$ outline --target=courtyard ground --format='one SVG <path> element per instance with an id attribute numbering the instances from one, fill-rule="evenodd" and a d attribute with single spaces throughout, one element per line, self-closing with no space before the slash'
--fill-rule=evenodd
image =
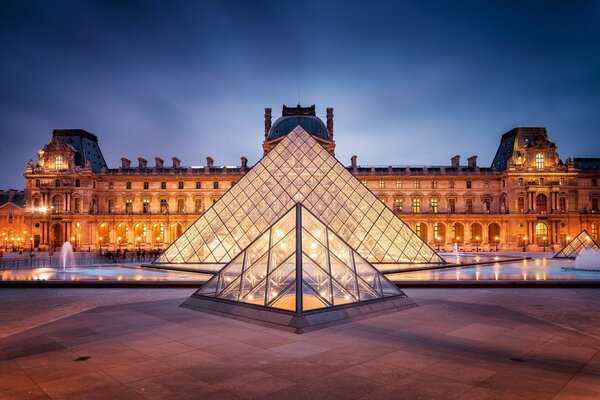
<path id="1" fill-rule="evenodd" d="M 1 289 L 0 294 L 0 399 L 287 399 L 596 399 L 600 398 L 600 289 L 412 289 L 405 292 L 420 305 L 411 309 L 298 335 L 177 307 L 194 290 L 176 289 Z"/>

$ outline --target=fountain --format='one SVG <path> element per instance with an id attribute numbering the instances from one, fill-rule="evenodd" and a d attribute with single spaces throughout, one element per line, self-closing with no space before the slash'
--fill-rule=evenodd
<path id="1" fill-rule="evenodd" d="M 592 249 L 585 249 L 576 257 L 574 269 L 587 270 L 600 271 L 600 252 Z"/>
<path id="2" fill-rule="evenodd" d="M 453 255 L 455 256 L 457 265 L 459 262 L 460 264 L 460 257 L 458 243 L 455 242 L 453 248 Z"/>
<path id="3" fill-rule="evenodd" d="M 71 266 L 74 265 L 74 259 L 73 248 L 69 241 L 65 241 L 63 245 L 61 251 L 61 257 L 63 272 L 65 272 L 67 266 Z"/>

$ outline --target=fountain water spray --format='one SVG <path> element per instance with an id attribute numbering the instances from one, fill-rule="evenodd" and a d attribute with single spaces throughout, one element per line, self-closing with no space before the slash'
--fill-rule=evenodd
<path id="1" fill-rule="evenodd" d="M 63 245 L 61 251 L 61 257 L 63 272 L 65 272 L 67 266 L 72 266 L 74 263 L 74 259 L 73 248 L 70 242 L 66 241 Z"/>
<path id="2" fill-rule="evenodd" d="M 585 270 L 600 270 L 600 252 L 592 249 L 585 249 L 576 257 L 575 264 L 575 268 Z"/>

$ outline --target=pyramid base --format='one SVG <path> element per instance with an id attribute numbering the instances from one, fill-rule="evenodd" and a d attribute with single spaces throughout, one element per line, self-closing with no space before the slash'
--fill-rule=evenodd
<path id="1" fill-rule="evenodd" d="M 418 306 L 413 300 L 405 296 L 396 296 L 328 308 L 301 313 L 297 313 L 276 309 L 257 306 L 250 304 L 196 295 L 192 295 L 180 305 L 182 307 L 235 319 L 260 325 L 297 333 L 302 333 L 318 329 L 402 310 Z"/>

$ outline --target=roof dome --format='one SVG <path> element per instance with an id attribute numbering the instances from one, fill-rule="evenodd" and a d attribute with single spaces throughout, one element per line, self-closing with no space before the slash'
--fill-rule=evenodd
<path id="1" fill-rule="evenodd" d="M 308 133 L 319 138 L 326 140 L 330 140 L 328 131 L 323 121 L 319 118 L 315 116 L 305 115 L 293 115 L 291 116 L 283 116 L 276 120 L 270 129 L 267 136 L 266 140 L 273 140 L 287 135 L 295 128 L 299 125 Z"/>

